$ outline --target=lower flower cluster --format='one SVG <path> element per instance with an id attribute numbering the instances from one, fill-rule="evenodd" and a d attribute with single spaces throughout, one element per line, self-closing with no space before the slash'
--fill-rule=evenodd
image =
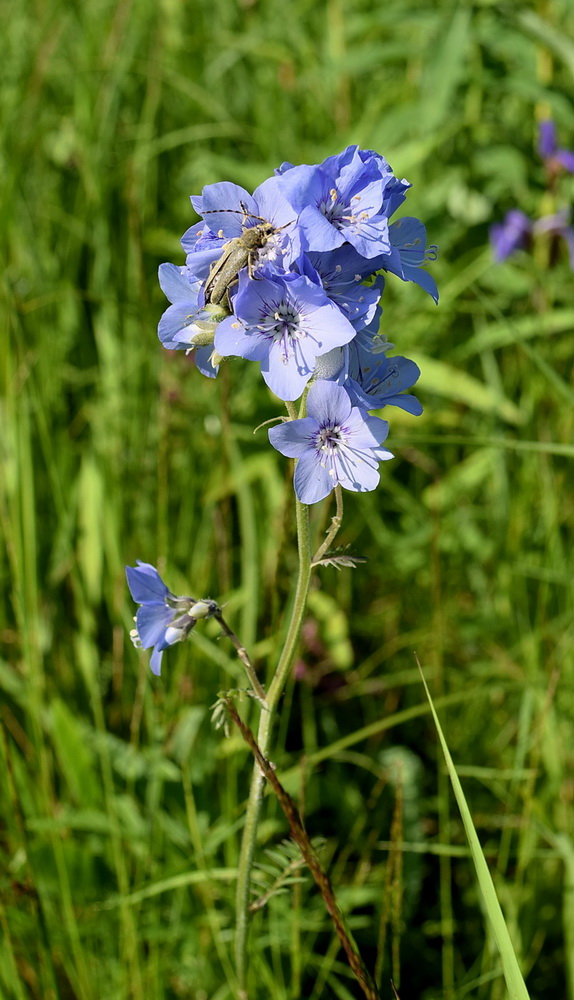
<path id="1" fill-rule="evenodd" d="M 386 357 L 392 345 L 378 335 L 385 272 L 416 283 L 438 301 L 435 281 L 421 266 L 436 256 L 436 247 L 427 247 L 425 226 L 417 218 L 390 219 L 403 202 L 410 183 L 396 178 L 385 158 L 373 151 L 352 146 L 316 165 L 284 163 L 251 194 L 233 182 L 209 184 L 191 203 L 203 220 L 184 233 L 185 265 L 161 264 L 159 282 L 171 304 L 160 320 L 158 334 L 165 348 L 193 351 L 198 369 L 214 378 L 224 357 L 240 357 L 259 363 L 263 380 L 275 395 L 287 402 L 298 400 L 308 389 L 307 415 L 270 430 L 269 439 L 277 450 L 298 460 L 294 486 L 300 501 L 313 504 L 339 484 L 352 491 L 373 490 L 379 481 L 378 462 L 393 456 L 380 446 L 388 433 L 387 422 L 368 413 L 393 404 L 417 415 L 423 411 L 417 399 L 406 392 L 421 374 L 415 364 L 404 357 Z"/>

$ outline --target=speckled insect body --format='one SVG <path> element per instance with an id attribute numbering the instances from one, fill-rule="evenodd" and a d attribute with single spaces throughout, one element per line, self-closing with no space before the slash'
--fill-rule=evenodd
<path id="1" fill-rule="evenodd" d="M 205 285 L 205 302 L 210 304 L 217 305 L 224 302 L 225 298 L 229 304 L 228 293 L 229 289 L 236 283 L 239 272 L 245 267 L 249 267 L 249 273 L 252 278 L 256 266 L 258 253 L 272 239 L 279 229 L 269 222 L 257 216 L 251 216 L 258 220 L 258 224 L 244 227 L 241 235 L 231 239 L 223 246 L 221 256 L 211 265 L 210 272 Z M 250 217 L 245 213 L 244 220 Z"/>

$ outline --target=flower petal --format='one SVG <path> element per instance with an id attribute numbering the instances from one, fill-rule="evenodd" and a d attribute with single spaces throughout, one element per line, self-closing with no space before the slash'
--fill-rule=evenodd
<path id="1" fill-rule="evenodd" d="M 380 475 L 377 462 L 374 458 L 372 462 L 364 460 L 353 467 L 354 476 L 341 475 L 339 479 L 340 483 L 344 488 L 354 492 L 366 492 L 374 490 L 378 486 L 380 479 Z"/>
<path id="2" fill-rule="evenodd" d="M 352 406 L 348 395 L 344 388 L 333 382 L 318 379 L 311 387 L 307 399 L 307 412 L 321 426 L 332 426 L 344 423 L 350 415 Z"/>
<path id="3" fill-rule="evenodd" d="M 150 667 L 153 673 L 157 676 L 161 675 L 161 667 L 163 652 L 163 650 L 158 648 L 154 648 L 150 661 Z"/>
<path id="4" fill-rule="evenodd" d="M 306 504 L 313 504 L 325 498 L 333 489 L 336 483 L 325 467 L 321 465 L 319 456 L 315 451 L 311 454 L 307 451 L 299 460 L 295 469 L 294 482 L 295 491 L 300 501 Z"/>
<path id="5" fill-rule="evenodd" d="M 136 615 L 136 624 L 138 633 L 143 649 L 147 649 L 160 643 L 164 637 L 166 629 L 174 618 L 176 613 L 174 609 L 169 607 L 164 603 L 150 603 L 140 606 Z"/>
<path id="6" fill-rule="evenodd" d="M 199 289 L 199 282 L 196 281 L 192 284 L 180 268 L 173 264 L 169 263 L 162 263 L 158 270 L 159 284 L 170 303 L 196 301 Z"/>
<path id="7" fill-rule="evenodd" d="M 126 566 L 126 576 L 132 598 L 138 603 L 143 604 L 147 602 L 164 602 L 166 595 L 173 596 L 161 578 L 156 568 L 152 565 L 138 560 L 136 567 Z"/>
<path id="8" fill-rule="evenodd" d="M 269 429 L 268 436 L 273 447 L 286 457 L 298 458 L 310 449 L 312 438 L 320 430 L 315 419 L 308 417 L 301 419 L 285 422 Z"/>

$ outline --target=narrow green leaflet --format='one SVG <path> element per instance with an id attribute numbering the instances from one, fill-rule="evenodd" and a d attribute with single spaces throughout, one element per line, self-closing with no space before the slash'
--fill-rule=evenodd
<path id="1" fill-rule="evenodd" d="M 491 876 L 485 859 L 481 847 L 463 791 L 452 759 L 421 668 L 419 663 L 421 675 L 441 744 L 447 767 L 469 844 L 483 899 L 485 908 L 497 945 L 506 982 L 511 1000 L 529 1000 L 529 995 L 523 978 Z"/>

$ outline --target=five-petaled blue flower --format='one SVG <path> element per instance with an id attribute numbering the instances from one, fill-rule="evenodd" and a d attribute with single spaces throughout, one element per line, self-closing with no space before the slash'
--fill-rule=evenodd
<path id="1" fill-rule="evenodd" d="M 294 273 L 272 276 L 265 272 L 256 280 L 251 279 L 245 269 L 239 277 L 239 289 L 234 300 L 235 317 L 229 317 L 220 324 L 216 332 L 214 344 L 217 352 L 222 356 L 234 355 L 261 362 L 261 374 L 269 387 L 281 400 L 292 401 L 300 397 L 314 371 L 317 358 L 334 348 L 349 342 L 355 335 L 355 329 L 339 308 L 330 300 L 322 287 L 314 283 L 305 276 Z"/>
<path id="2" fill-rule="evenodd" d="M 319 165 L 282 166 L 280 176 L 281 191 L 297 215 L 297 224 L 300 231 L 303 251 L 331 251 L 348 241 L 362 257 L 369 259 L 391 251 L 388 219 L 403 201 L 410 183 L 396 179 L 387 161 L 377 153 L 350 145 L 342 153 L 328 158 Z"/>
<path id="3" fill-rule="evenodd" d="M 388 423 L 380 418 L 368 415 L 366 411 L 352 405 L 346 390 L 336 383 L 318 379 L 310 388 L 307 399 L 307 416 L 275 426 L 268 431 L 270 442 L 283 455 L 297 459 L 294 478 L 295 491 L 300 501 L 309 504 L 322 500 L 339 484 L 346 489 L 357 492 L 370 491 L 377 487 L 380 477 L 377 464 L 394 456 L 380 446 L 388 435 Z"/>
<path id="4" fill-rule="evenodd" d="M 135 617 L 136 627 L 130 634 L 135 646 L 145 649 L 153 647 L 150 664 L 152 672 L 158 676 L 161 672 L 161 664 L 163 651 L 177 642 L 184 640 L 199 619 L 209 617 L 219 610 L 216 602 L 184 596 L 180 597 L 174 595 L 167 587 L 153 565 L 139 561 L 136 567 L 126 566 L 127 582 L 134 601 L 141 605 Z"/>

